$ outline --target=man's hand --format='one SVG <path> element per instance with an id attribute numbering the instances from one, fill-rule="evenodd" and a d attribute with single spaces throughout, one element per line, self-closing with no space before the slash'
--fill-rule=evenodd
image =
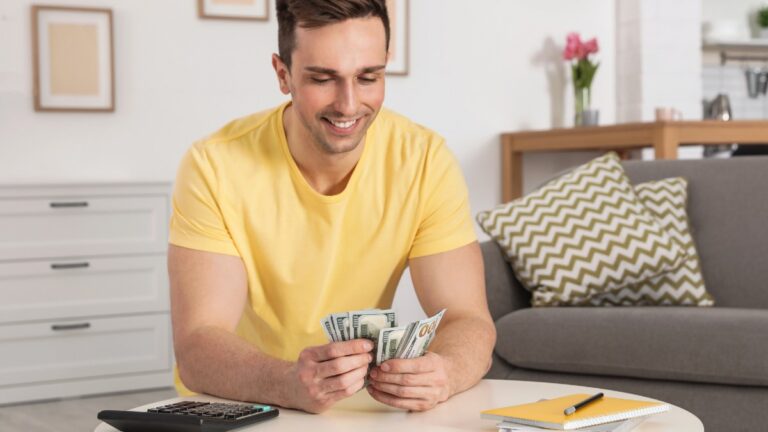
<path id="1" fill-rule="evenodd" d="M 367 373 L 369 363 L 374 359 L 369 352 L 373 349 L 373 344 L 370 340 L 357 339 L 343 342 L 334 342 L 324 345 L 304 349 L 300 354 L 296 363 L 290 369 L 290 379 L 293 384 L 289 391 L 293 392 L 291 399 L 294 403 L 294 407 L 313 413 L 319 413 L 329 408 L 336 402 L 354 394 L 364 386 L 364 379 Z"/>
<path id="2" fill-rule="evenodd" d="M 424 356 L 412 359 L 392 359 L 371 370 L 368 390 L 373 398 L 387 405 L 412 411 L 425 411 L 448 399 L 452 394 L 448 377 L 446 360 L 438 354 L 428 351 Z"/>

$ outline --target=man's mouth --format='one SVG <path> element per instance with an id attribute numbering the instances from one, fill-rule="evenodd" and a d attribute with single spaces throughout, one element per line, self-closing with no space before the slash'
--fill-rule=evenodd
<path id="1" fill-rule="evenodd" d="M 333 128 L 342 132 L 345 131 L 351 131 L 360 121 L 363 117 L 359 117 L 355 119 L 347 120 L 333 120 L 323 116 L 323 120 L 324 120 L 330 124 Z"/>

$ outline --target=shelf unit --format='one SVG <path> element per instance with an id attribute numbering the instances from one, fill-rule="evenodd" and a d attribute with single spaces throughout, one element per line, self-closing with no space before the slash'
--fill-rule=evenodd
<path id="1" fill-rule="evenodd" d="M 768 62 L 768 39 L 752 39 L 748 40 L 728 41 L 705 41 L 701 49 L 705 52 L 719 52 L 720 64 L 724 65 L 729 61 L 755 61 Z"/>
<path id="2" fill-rule="evenodd" d="M 165 263 L 170 205 L 170 183 L 147 184 L 31 185 L 0 185 L 0 310 L 0 404 L 171 386 L 173 359 L 169 310 L 168 278 Z"/>

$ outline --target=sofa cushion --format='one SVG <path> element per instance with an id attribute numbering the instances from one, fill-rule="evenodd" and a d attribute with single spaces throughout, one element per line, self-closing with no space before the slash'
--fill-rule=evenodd
<path id="1" fill-rule="evenodd" d="M 477 218 L 482 228 L 499 243 L 510 261 L 520 282 L 533 293 L 533 306 L 579 305 L 588 303 L 588 299 L 598 293 L 615 290 L 630 284 L 640 282 L 677 268 L 682 262 L 685 253 L 671 239 L 637 197 L 614 153 L 610 153 L 581 166 L 524 197 L 479 214 Z"/>
<path id="2" fill-rule="evenodd" d="M 671 238 L 687 255 L 683 264 L 674 270 L 635 284 L 628 285 L 615 291 L 600 293 L 590 299 L 590 304 L 596 306 L 632 306 L 665 305 L 710 306 L 714 304 L 713 298 L 706 290 L 694 241 L 691 235 L 686 209 L 687 203 L 687 182 L 684 178 L 676 177 L 638 184 L 634 188 L 641 201 L 653 216 L 660 222 L 661 226 Z"/>
<path id="3" fill-rule="evenodd" d="M 548 371 L 684 381 L 746 385 L 768 385 L 768 310 L 725 308 L 643 307 L 608 308 L 530 308 L 510 313 L 496 322 L 497 334 L 496 353 L 514 366 Z"/>
<path id="4" fill-rule="evenodd" d="M 689 201 L 688 212 L 706 286 L 719 307 L 735 307 L 768 309 L 768 286 L 765 272 L 768 253 L 768 218 L 768 157 L 741 157 L 724 159 L 633 161 L 624 162 L 625 171 L 634 184 L 671 177 L 681 176 L 687 178 Z"/>

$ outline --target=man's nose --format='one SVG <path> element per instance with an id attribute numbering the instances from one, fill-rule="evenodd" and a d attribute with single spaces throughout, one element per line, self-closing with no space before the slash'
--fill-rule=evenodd
<path id="1" fill-rule="evenodd" d="M 345 116 L 352 116 L 357 114 L 359 106 L 359 97 L 357 91 L 357 87 L 354 81 L 349 81 L 345 80 L 338 84 L 336 99 L 334 108 L 340 113 Z"/>

